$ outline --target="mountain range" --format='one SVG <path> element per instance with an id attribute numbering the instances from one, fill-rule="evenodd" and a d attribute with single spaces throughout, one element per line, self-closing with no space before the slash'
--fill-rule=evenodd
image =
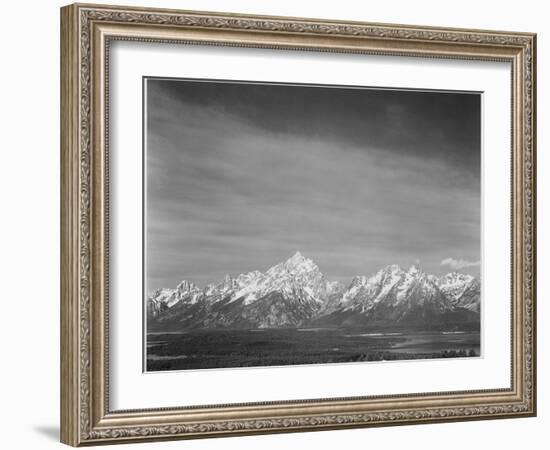
<path id="1" fill-rule="evenodd" d="M 448 330 L 479 329 L 480 319 L 480 283 L 478 279 L 470 275 L 453 272 L 439 278 L 424 272 L 417 264 L 404 271 L 397 265 L 387 266 L 370 277 L 356 276 L 347 287 L 341 283 L 327 280 L 314 262 L 298 252 L 286 261 L 272 267 L 265 272 L 253 271 L 233 278 L 228 275 L 218 284 L 212 284 L 203 289 L 188 281 L 183 281 L 174 289 L 160 288 L 147 299 L 148 330 L 173 330 L 215 328 L 253 329 L 260 328 L 331 327 L 410 328 Z"/>

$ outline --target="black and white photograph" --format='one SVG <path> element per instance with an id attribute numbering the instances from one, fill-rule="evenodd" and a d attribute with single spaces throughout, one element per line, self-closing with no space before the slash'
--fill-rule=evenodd
<path id="1" fill-rule="evenodd" d="M 144 368 L 145 372 L 248 367 L 381 362 L 399 360 L 430 360 L 436 358 L 476 358 L 482 356 L 481 183 L 481 93 L 350 86 L 143 77 L 143 155 L 144 197 L 143 220 Z"/>

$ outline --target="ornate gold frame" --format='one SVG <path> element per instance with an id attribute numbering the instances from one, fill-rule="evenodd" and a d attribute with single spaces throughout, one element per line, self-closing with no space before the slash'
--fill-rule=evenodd
<path id="1" fill-rule="evenodd" d="M 319 20 L 74 4 L 61 9 L 61 366 L 61 441 L 74 446 L 151 440 L 207 437 L 465 420 L 531 416 L 536 414 L 535 315 L 536 212 L 535 207 L 535 64 L 536 38 L 534 34 Z M 302 401 L 136 411 L 110 411 L 108 402 L 107 263 L 108 248 L 107 145 L 106 68 L 109 42 L 116 39 L 319 51 L 507 61 L 512 65 L 512 355 L 512 383 L 509 389 Z"/>

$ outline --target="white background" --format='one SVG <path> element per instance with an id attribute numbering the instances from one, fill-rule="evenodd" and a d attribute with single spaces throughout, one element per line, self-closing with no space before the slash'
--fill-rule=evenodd
<path id="1" fill-rule="evenodd" d="M 184 405 L 199 405 L 424 392 L 506 388 L 510 386 L 510 245 L 510 213 L 510 65 L 505 63 L 313 53 L 276 51 L 249 49 L 115 42 L 110 50 L 111 72 L 110 144 L 111 166 L 111 225 L 110 356 L 111 409 L 118 410 L 165 407 Z M 142 306 L 141 302 L 142 248 L 142 153 L 142 99 L 140 95 L 143 74 L 160 76 L 332 84 L 483 91 L 483 224 L 482 293 L 483 297 L 482 358 L 397 362 L 382 364 L 348 364 L 226 369 L 142 374 Z"/>
<path id="2" fill-rule="evenodd" d="M 24 3 L 3 5 L 1 90 L 0 105 L 2 130 L 0 175 L 2 206 L 2 215 L 0 239 L 2 288 L 2 366 L 0 385 L 3 448 L 58 448 L 59 380 L 59 194 L 59 7 L 62 3 L 54 1 L 29 1 Z M 457 3 L 420 1 L 360 2 L 341 0 L 337 2 L 275 1 L 135 1 L 135 5 L 312 17 L 479 28 L 522 30 L 538 32 L 539 73 L 538 100 L 539 116 L 539 200 L 550 187 L 549 177 L 544 177 L 550 163 L 544 149 L 549 143 L 543 125 L 549 121 L 548 90 L 544 80 L 550 77 L 550 66 L 547 60 L 549 35 L 546 31 L 549 15 L 543 8 L 544 2 L 464 1 Z M 443 445 L 448 449 L 481 448 L 486 445 L 506 449 L 525 447 L 541 449 L 550 424 L 548 382 L 548 327 L 539 326 L 539 417 L 535 418 L 401 427 L 150 444 L 140 444 L 145 448 L 233 449 L 278 448 L 332 448 L 340 445 L 350 449 L 371 447 L 439 449 Z M 549 228 L 550 211 L 539 201 L 538 229 L 539 279 L 543 280 L 548 269 L 550 243 L 544 230 Z M 539 324 L 550 318 L 545 299 L 550 292 L 539 282 Z"/>

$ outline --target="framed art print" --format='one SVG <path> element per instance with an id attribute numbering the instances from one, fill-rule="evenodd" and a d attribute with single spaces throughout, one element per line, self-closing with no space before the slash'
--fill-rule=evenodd
<path id="1" fill-rule="evenodd" d="M 145 267 L 146 337 L 145 370 L 155 371 L 481 356 L 481 275 L 480 270 L 481 204 L 481 94 L 476 92 L 419 91 L 327 85 L 300 85 L 200 80 L 144 78 L 145 115 Z"/>
<path id="2" fill-rule="evenodd" d="M 74 4 L 61 9 L 62 63 L 62 342 L 62 442 L 79 445 L 495 418 L 530 416 L 536 413 L 535 346 L 535 34 L 455 29 Z"/>

